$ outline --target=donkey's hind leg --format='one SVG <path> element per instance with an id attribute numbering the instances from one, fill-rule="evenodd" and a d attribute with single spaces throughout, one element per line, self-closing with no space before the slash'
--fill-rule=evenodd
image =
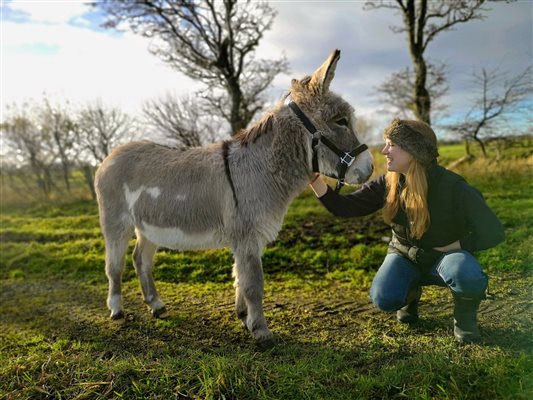
<path id="1" fill-rule="evenodd" d="M 263 302 L 264 282 L 262 265 L 260 251 L 254 251 L 235 249 L 235 259 L 236 263 L 235 267 L 236 285 L 236 304 L 238 316 L 244 321 L 247 328 L 251 332 L 260 348 L 269 348 L 274 344 L 273 340 L 273 336 L 267 325 L 263 310 Z"/>
<path id="2" fill-rule="evenodd" d="M 150 307 L 152 315 L 157 318 L 163 318 L 167 316 L 165 304 L 160 299 L 154 281 L 151 270 L 152 270 L 153 260 L 157 247 L 156 245 L 147 239 L 138 231 L 136 231 L 137 241 L 133 254 L 133 261 L 137 275 L 140 281 L 144 300 L 145 303 Z"/>
<path id="3" fill-rule="evenodd" d="M 109 284 L 109 288 L 107 300 L 107 305 L 111 312 L 111 319 L 116 320 L 120 320 L 124 318 L 124 314 L 122 300 L 121 285 L 125 262 L 125 253 L 127 249 L 129 240 L 133 233 L 133 228 L 127 232 L 121 229 L 119 237 L 111 237 L 111 235 L 105 235 L 105 269 Z"/>

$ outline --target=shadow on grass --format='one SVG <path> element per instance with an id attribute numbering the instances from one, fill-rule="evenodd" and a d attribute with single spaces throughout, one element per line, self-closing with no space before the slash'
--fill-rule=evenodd
<path id="1" fill-rule="evenodd" d="M 37 281 L 2 281 L 1 307 L 2 332 L 12 333 L 29 330 L 42 334 L 47 341 L 62 339 L 91 343 L 100 350 L 137 354 L 179 352 L 181 348 L 211 351 L 234 347 L 256 351 L 251 334 L 242 329 L 233 309 L 233 291 L 229 284 L 206 288 L 201 285 L 181 285 L 161 283 L 160 289 L 169 309 L 169 317 L 162 320 L 153 319 L 142 301 L 138 281 L 126 282 L 124 290 L 125 322 L 121 324 L 110 321 L 105 303 L 107 288 L 103 285 L 93 286 L 60 280 L 55 282 Z M 323 293 L 310 297 L 297 292 L 281 293 L 275 298 L 266 299 L 265 310 L 270 327 L 277 337 L 277 348 L 287 345 L 302 346 L 313 343 L 333 348 L 365 347 L 377 337 L 388 336 L 395 339 L 403 337 L 415 340 L 417 336 L 424 338 L 453 338 L 452 305 L 442 301 L 421 305 L 421 319 L 415 324 L 406 325 L 397 323 L 393 314 L 376 311 L 363 294 L 339 287 L 335 296 L 325 287 Z M 483 314 L 480 321 L 484 344 L 516 351 L 531 351 L 533 347 L 533 330 L 530 307 L 524 307 L 521 314 L 508 315 L 508 308 L 502 307 L 496 315 Z"/>
<path id="2" fill-rule="evenodd" d="M 278 344 L 271 349 L 259 353 L 250 334 L 242 329 L 233 311 L 233 292 L 231 285 L 159 284 L 160 291 L 169 309 L 169 318 L 162 320 L 153 319 L 143 304 L 137 282 L 127 282 L 124 287 L 125 323 L 120 326 L 110 320 L 105 306 L 106 286 L 83 284 L 68 280 L 2 281 L 0 311 L 3 369 L 5 391 L 35 398 L 80 396 L 102 398 L 114 394 L 134 398 L 152 395 L 159 398 L 176 397 L 176 391 L 183 394 L 177 398 L 310 398 L 355 398 L 392 398 L 406 396 L 413 398 L 445 398 L 438 387 L 453 378 L 454 388 L 445 388 L 450 398 L 469 393 L 462 398 L 476 398 L 476 390 L 485 397 L 494 392 L 482 389 L 504 378 L 512 387 L 501 392 L 519 393 L 529 360 L 519 356 L 530 348 L 532 333 L 530 324 L 515 330 L 509 315 L 501 316 L 502 326 L 481 321 L 486 346 L 456 346 L 453 340 L 451 313 L 442 304 L 430 302 L 422 306 L 422 320 L 412 326 L 397 323 L 393 314 L 377 312 L 368 301 L 366 294 L 346 287 L 322 288 L 310 293 L 304 289 L 283 289 L 272 291 L 265 302 L 266 314 Z"/>

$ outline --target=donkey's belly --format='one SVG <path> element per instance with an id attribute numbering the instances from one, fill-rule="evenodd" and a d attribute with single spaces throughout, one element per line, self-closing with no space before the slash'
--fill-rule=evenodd
<path id="1" fill-rule="evenodd" d="M 139 229 L 143 236 L 158 246 L 178 250 L 198 250 L 224 247 L 225 245 L 215 231 L 207 231 L 199 233 L 188 233 L 176 227 L 157 227 L 143 222 L 142 227 Z"/>

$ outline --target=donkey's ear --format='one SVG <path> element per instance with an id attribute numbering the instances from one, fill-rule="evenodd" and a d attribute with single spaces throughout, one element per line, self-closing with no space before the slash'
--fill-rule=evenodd
<path id="1" fill-rule="evenodd" d="M 311 78 L 310 87 L 315 93 L 320 94 L 327 92 L 329 89 L 330 84 L 333 79 L 337 63 L 340 58 L 340 50 L 335 49 L 330 55 L 326 61 L 314 72 Z"/>

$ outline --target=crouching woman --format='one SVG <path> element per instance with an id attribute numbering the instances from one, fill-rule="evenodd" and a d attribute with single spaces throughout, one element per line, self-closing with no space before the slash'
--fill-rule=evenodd
<path id="1" fill-rule="evenodd" d="M 503 241 L 504 233 L 501 223 L 485 202 L 480 192 L 471 186 L 460 176 L 438 165 L 437 137 L 430 126 L 420 121 L 395 119 L 384 131 L 385 146 L 382 151 L 387 160 L 387 170 L 386 174 L 362 186 L 359 190 L 346 195 L 336 193 L 317 175 L 310 184 L 322 204 L 334 215 L 345 217 L 364 216 L 383 208 L 384 221 L 392 226 L 392 235 L 387 254 L 371 285 L 370 296 L 373 303 L 382 311 L 396 311 L 398 321 L 405 323 L 415 322 L 418 318 L 418 305 L 422 291 L 421 286 L 436 285 L 450 288 L 454 302 L 454 335 L 457 341 L 463 343 L 471 343 L 480 341 L 480 333 L 477 324 L 477 311 L 488 285 L 488 278 L 472 252 L 492 247 Z"/>

